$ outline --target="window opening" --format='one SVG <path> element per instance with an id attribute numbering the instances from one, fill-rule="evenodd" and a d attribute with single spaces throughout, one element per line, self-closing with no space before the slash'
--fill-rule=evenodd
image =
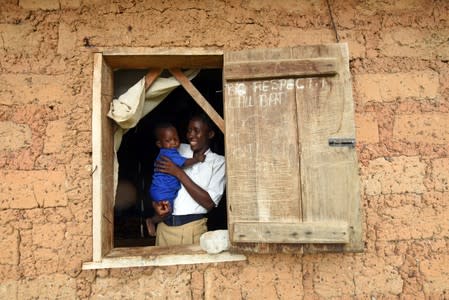
<path id="1" fill-rule="evenodd" d="M 148 193 L 153 171 L 153 164 L 158 152 L 153 135 L 153 129 L 156 123 L 163 121 L 168 121 L 174 124 L 178 130 L 182 142 L 186 142 L 185 131 L 189 118 L 193 113 L 202 111 L 201 107 L 197 104 L 183 86 L 179 86 L 172 92 L 153 110 L 140 120 L 136 126 L 127 131 L 123 138 L 117 154 L 119 166 L 118 183 L 114 211 L 114 247 L 153 246 L 156 238 L 149 236 L 146 228 L 145 219 L 154 213 Z M 222 69 L 203 69 L 191 82 L 218 114 L 223 118 Z M 117 98 L 146 74 L 148 70 L 127 69 L 114 71 L 114 98 Z M 213 209 L 208 216 L 208 230 L 227 229 L 226 206 L 226 194 L 224 194 L 219 206 Z M 224 155 L 224 136 L 220 128 L 215 128 L 216 135 L 211 145 L 212 150 L 219 154 Z M 160 76 L 165 77 L 173 76 L 165 69 Z"/>

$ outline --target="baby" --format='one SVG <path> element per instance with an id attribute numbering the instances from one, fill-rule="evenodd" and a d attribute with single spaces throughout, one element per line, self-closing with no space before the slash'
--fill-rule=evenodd
<path id="1" fill-rule="evenodd" d="M 180 155 L 177 149 L 180 147 L 180 140 L 176 128 L 170 123 L 160 123 L 155 127 L 156 146 L 161 149 L 155 161 L 159 160 L 164 156 L 170 159 L 175 164 L 180 167 L 188 167 L 199 162 L 204 162 L 205 158 L 205 154 L 198 157 L 186 158 Z M 174 176 L 157 171 L 155 167 L 150 190 L 150 195 L 152 200 L 156 202 L 168 201 L 171 210 L 173 210 L 174 201 L 181 186 L 179 180 Z M 153 216 L 152 218 L 148 218 L 146 221 L 148 231 L 151 236 L 156 236 L 155 224 L 162 221 L 158 216 Z"/>

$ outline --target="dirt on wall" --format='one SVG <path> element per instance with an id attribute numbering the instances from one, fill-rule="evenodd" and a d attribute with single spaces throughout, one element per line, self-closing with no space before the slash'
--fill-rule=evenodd
<path id="1" fill-rule="evenodd" d="M 444 0 L 357 1 L 329 0 L 337 31 L 332 26 L 327 1 L 274 1 L 264 0 L 208 1 L 2 0 L 0 13 L 0 299 L 58 298 L 71 299 L 140 299 L 145 298 L 168 299 L 230 299 L 415 298 L 443 299 L 449 297 L 449 156 L 449 2 Z M 336 43 L 336 32 L 340 41 L 349 43 L 351 73 L 353 80 L 365 248 L 363 253 L 249 255 L 246 262 L 179 266 L 96 270 L 81 270 L 82 263 L 92 261 L 92 210 L 91 125 L 93 52 L 106 48 L 131 47 L 166 48 L 193 48 L 233 50 L 329 43 Z"/>

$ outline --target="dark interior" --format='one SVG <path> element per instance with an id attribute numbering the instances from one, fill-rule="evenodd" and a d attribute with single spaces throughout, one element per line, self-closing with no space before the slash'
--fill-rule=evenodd
<path id="1" fill-rule="evenodd" d="M 124 182 L 136 192 L 136 198 L 130 196 L 125 205 L 116 204 L 114 220 L 114 247 L 145 246 L 154 245 L 155 239 L 148 234 L 144 219 L 154 214 L 148 192 L 153 172 L 153 164 L 158 152 L 153 135 L 153 129 L 156 123 L 163 121 L 172 122 L 177 128 L 182 142 L 186 142 L 185 135 L 187 124 L 191 115 L 201 109 L 183 87 L 179 86 L 152 111 L 139 122 L 137 126 L 129 130 L 124 136 L 118 152 L 119 170 L 119 189 Z M 195 86 L 221 116 L 223 116 L 222 69 L 204 69 L 191 81 Z M 123 93 L 146 74 L 148 70 L 119 70 L 114 72 L 114 99 Z M 219 206 L 210 212 L 208 218 L 208 230 L 227 229 L 226 206 L 226 195 L 224 195 Z M 219 129 L 215 128 L 216 136 L 211 145 L 212 151 L 224 156 L 224 136 Z M 134 194 L 126 191 L 120 195 L 128 196 Z M 168 73 L 164 71 L 161 76 L 169 77 Z"/>

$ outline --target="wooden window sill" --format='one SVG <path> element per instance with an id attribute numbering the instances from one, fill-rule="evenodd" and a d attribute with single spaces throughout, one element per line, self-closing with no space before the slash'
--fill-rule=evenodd
<path id="1" fill-rule="evenodd" d="M 201 249 L 199 245 L 190 245 L 188 246 L 164 247 L 156 247 L 152 246 L 144 247 L 120 248 L 113 248 L 100 262 L 85 262 L 82 267 L 83 270 L 95 269 L 114 268 L 144 267 L 149 266 L 164 266 L 209 263 L 245 261 L 247 256 L 239 254 L 232 254 L 228 252 L 224 252 L 217 254 L 209 254 Z"/>

